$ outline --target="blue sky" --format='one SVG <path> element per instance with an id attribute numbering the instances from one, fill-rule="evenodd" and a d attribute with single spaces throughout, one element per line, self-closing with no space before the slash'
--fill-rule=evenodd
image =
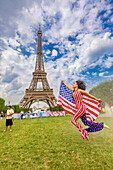
<path id="1" fill-rule="evenodd" d="M 41 25 L 42 35 L 43 54 L 45 70 L 47 73 L 47 78 L 51 88 L 53 88 L 56 98 L 58 97 L 59 87 L 62 79 L 71 85 L 78 79 L 82 79 L 86 84 L 88 91 L 102 82 L 108 80 L 113 79 L 113 2 L 110 0 L 106 1 L 106 0 L 67 0 L 31 0 L 22 0 L 24 1 L 16 0 L 5 0 L 0 2 L 0 97 L 4 98 L 7 105 L 9 100 L 11 104 L 18 104 L 25 93 L 25 89 L 29 87 L 32 77 L 32 73 L 35 69 L 35 65 L 37 49 L 37 32 L 39 28 L 39 24 Z"/>

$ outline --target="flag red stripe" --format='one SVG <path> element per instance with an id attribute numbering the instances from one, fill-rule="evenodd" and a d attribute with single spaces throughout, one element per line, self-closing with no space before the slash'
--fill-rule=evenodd
<path id="1" fill-rule="evenodd" d="M 65 106 L 61 104 L 61 106 L 58 102 L 57 105 L 62 107 L 64 111 L 68 112 L 69 114 L 74 115 L 74 113 L 73 113 L 71 109 L 71 111 L 66 108 L 68 107 L 65 107 Z"/>
<path id="2" fill-rule="evenodd" d="M 96 117 L 98 117 L 98 114 L 97 114 L 91 110 L 90 111 L 87 107 L 87 111 Z"/>
<path id="3" fill-rule="evenodd" d="M 86 103 L 87 106 L 87 103 L 91 105 L 92 107 L 92 105 L 97 108 L 100 106 L 100 102 L 95 103 L 95 102 L 90 101 L 86 98 L 85 100 L 85 97 L 82 101 Z"/>
<path id="4" fill-rule="evenodd" d="M 58 104 L 62 107 L 64 107 L 68 109 L 66 110 L 71 110 L 73 113 L 74 115 L 76 113 L 76 109 L 75 109 L 71 107 L 69 107 L 71 106 L 64 103 L 66 102 L 60 102 L 60 104 L 58 100 L 57 106 Z"/>
<path id="5" fill-rule="evenodd" d="M 92 117 L 91 113 L 88 113 L 88 111 L 86 117 L 90 117 L 94 120 L 95 120 L 94 115 Z M 97 116 L 96 115 L 96 117 L 97 117 Z"/>
<path id="6" fill-rule="evenodd" d="M 87 117 L 87 119 L 91 120 L 93 122 L 95 119 L 89 115 L 85 116 Z"/>
<path id="7" fill-rule="evenodd" d="M 84 95 L 83 98 L 84 99 L 85 99 L 91 102 L 91 103 L 98 104 L 98 101 L 95 100 L 89 97 Z"/>
<path id="8" fill-rule="evenodd" d="M 64 105 L 66 106 L 67 103 L 67 107 L 71 109 L 71 110 L 76 112 L 77 110 L 76 106 L 74 105 L 76 104 L 72 104 L 69 102 L 64 98 L 60 96 L 59 97 L 58 101 L 59 101 Z"/>
<path id="9" fill-rule="evenodd" d="M 76 113 L 77 109 L 76 109 L 76 106 L 75 109 L 70 107 L 70 103 L 68 103 L 65 99 L 62 98 L 61 96 L 59 96 L 60 100 L 57 101 L 57 105 L 58 105 L 64 108 L 63 109 L 65 109 L 65 111 L 66 111 L 71 114 L 74 115 L 74 113 Z M 87 108 L 87 111 L 96 117 L 98 116 L 98 114 L 96 114 L 95 112 Z M 65 105 L 65 103 L 68 104 L 68 106 L 67 105 Z M 69 111 L 70 108 L 72 111 Z M 72 105 L 72 107 L 75 107 Z M 60 105 L 59 102 L 60 102 Z M 98 109 L 99 112 L 99 109 Z M 73 112 L 75 112 L 73 113 Z M 87 114 L 89 114 L 87 113 Z M 62 101 L 63 101 L 63 102 Z M 95 107 L 94 107 L 95 108 Z M 92 116 L 91 117 L 92 117 Z"/>
<path id="10" fill-rule="evenodd" d="M 86 96 L 83 96 L 83 102 L 86 106 L 86 115 L 87 119 L 88 119 L 92 121 L 96 121 L 95 120 L 98 116 L 101 110 L 101 102 L 98 102 L 93 99 L 90 98 Z M 60 95 L 59 96 L 59 97 L 57 101 L 57 105 L 63 108 L 63 110 L 67 112 L 72 115 L 74 115 L 77 111 L 76 105 L 70 102 Z"/>
<path id="11" fill-rule="evenodd" d="M 64 98 L 61 96 L 59 96 L 59 99 L 63 100 L 63 101 L 71 106 L 76 108 L 75 104 L 72 103 L 68 101 Z"/>
<path id="12" fill-rule="evenodd" d="M 73 110 L 69 107 L 66 106 L 68 105 L 62 104 L 62 105 L 58 103 L 57 105 L 58 105 L 65 109 L 66 112 L 66 109 L 68 113 L 69 112 L 73 114 L 73 116 L 76 112 L 77 111 Z"/>
<path id="13" fill-rule="evenodd" d="M 66 101 L 68 100 L 63 99 L 60 95 L 60 99 L 57 101 L 57 105 L 61 106 L 63 109 L 64 110 L 68 112 L 70 114 L 74 115 L 77 111 L 77 109 L 74 104 L 70 106 L 70 103 Z"/>
<path id="14" fill-rule="evenodd" d="M 90 104 L 85 102 L 84 100 L 83 102 L 84 104 L 97 111 L 100 112 L 100 109 Z"/>
<path id="15" fill-rule="evenodd" d="M 93 114 L 93 116 L 90 111 L 89 113 L 87 110 L 86 115 L 86 117 L 89 116 L 93 118 L 94 120 L 98 117 Z"/>

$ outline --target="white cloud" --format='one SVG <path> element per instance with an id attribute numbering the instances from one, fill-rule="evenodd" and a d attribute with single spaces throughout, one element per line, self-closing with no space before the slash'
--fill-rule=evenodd
<path id="1" fill-rule="evenodd" d="M 78 47 L 78 53 L 79 59 L 78 59 L 75 61 L 73 67 L 71 64 L 70 69 L 73 69 L 80 70 L 84 69 L 84 67 L 96 66 L 98 64 L 102 65 L 102 59 L 103 61 L 102 56 L 103 58 L 105 54 L 109 55 L 113 54 L 113 38 L 109 36 L 112 34 L 108 32 L 102 37 L 101 36 L 97 38 L 95 38 L 91 41 L 91 39 L 90 40 L 90 45 L 89 43 L 88 36 L 87 34 L 87 39 L 85 35 L 84 37 L 85 39 L 83 41 L 85 42 L 86 41 L 85 45 L 81 46 L 83 47 Z M 106 62 L 105 66 L 108 67 L 112 66 L 112 57 L 110 57 Z"/>
<path id="2" fill-rule="evenodd" d="M 113 15 L 111 18 L 111 22 L 113 22 Z"/>
<path id="3" fill-rule="evenodd" d="M 51 53 L 50 49 L 49 51 L 48 49 L 46 53 L 47 55 Z"/>
<path id="4" fill-rule="evenodd" d="M 21 49 L 19 48 L 16 49 L 18 50 L 16 51 L 21 52 Z"/>
<path id="5" fill-rule="evenodd" d="M 104 67 L 109 68 L 113 65 L 113 57 L 108 57 L 106 61 L 105 59 L 104 66 Z"/>
<path id="6" fill-rule="evenodd" d="M 99 73 L 99 76 L 102 77 L 104 77 L 102 76 L 106 73 L 104 72 Z"/>
<path id="7" fill-rule="evenodd" d="M 58 54 L 57 50 L 53 49 L 52 52 L 52 56 L 57 56 L 57 52 Z"/>
<path id="8" fill-rule="evenodd" d="M 95 72 L 92 73 L 93 77 L 94 76 L 98 74 Z"/>
<path id="9" fill-rule="evenodd" d="M 101 17 L 97 17 L 99 13 L 103 10 L 107 10 L 105 18 L 110 15 L 111 9 L 110 4 L 106 5 L 106 1 L 102 0 L 102 1 L 95 0 L 95 2 L 91 3 L 87 0 L 86 1 L 80 0 L 76 2 L 67 0 L 63 1 L 52 0 L 48 1 L 40 1 L 33 0 L 31 5 L 31 0 L 26 0 L 19 2 L 13 0 L 9 3 L 7 0 L 2 2 L 0 19 L 2 23 L 0 31 L 1 31 L 1 45 L 2 53 L 0 57 L 1 61 L 0 65 L 1 83 L 0 87 L 2 90 L 0 94 L 3 98 L 4 96 L 7 101 L 13 96 L 12 103 L 18 103 L 23 96 L 26 88 L 28 88 L 32 77 L 32 73 L 34 70 L 36 57 L 37 35 L 38 25 L 41 24 L 41 28 L 43 32 L 43 45 L 49 45 L 50 41 L 54 47 L 50 50 L 45 51 L 44 56 L 48 58 L 48 62 L 45 63 L 45 68 L 47 72 L 48 78 L 50 85 L 54 90 L 56 95 L 58 94 L 59 85 L 61 80 L 69 81 L 69 78 L 75 80 L 81 78 L 85 79 L 85 75 L 81 75 L 81 71 L 86 69 L 87 75 L 88 77 L 89 72 L 87 72 L 87 67 L 94 67 L 97 65 L 102 66 L 103 63 L 105 68 L 110 68 L 113 63 L 113 58 L 110 56 L 113 52 L 112 43 L 113 45 L 113 39 L 109 30 L 103 30 L 103 26 L 102 22 Z M 52 50 L 52 56 L 57 57 L 59 52 L 63 56 L 59 59 L 55 61 L 50 60 L 54 57 L 48 57 Z M 32 54 L 29 57 L 24 54 L 22 48 L 23 48 L 28 52 Z M 109 55 L 107 59 L 102 58 L 105 54 Z M 69 41 L 68 37 L 72 37 L 74 42 Z M 105 73 L 100 73 L 99 76 L 105 76 Z M 97 73 L 94 71 L 93 75 Z M 18 90 L 16 95 L 16 89 Z M 5 81 L 4 84 L 1 82 Z M 112 20 L 112 16 L 110 19 Z"/>
<path id="10" fill-rule="evenodd" d="M 99 73 L 99 75 L 100 77 L 111 78 L 113 77 L 113 75 L 109 75 L 108 72 L 108 71 L 104 72 Z M 106 75 L 107 73 L 108 75 Z"/>
<path id="11" fill-rule="evenodd" d="M 19 47 L 20 45 L 15 39 L 9 38 L 9 45 L 10 45 L 15 48 L 15 47 Z"/>
<path id="12" fill-rule="evenodd" d="M 85 73 L 89 74 L 91 73 L 87 72 Z"/>
<path id="13" fill-rule="evenodd" d="M 109 38 L 111 34 L 110 32 L 106 32 L 103 38 L 103 39 L 107 41 Z"/>

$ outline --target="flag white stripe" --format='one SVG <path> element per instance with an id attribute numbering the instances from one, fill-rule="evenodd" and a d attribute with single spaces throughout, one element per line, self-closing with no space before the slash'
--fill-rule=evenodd
<path id="1" fill-rule="evenodd" d="M 75 112 L 71 109 L 69 109 L 63 104 L 59 102 L 56 103 L 62 106 L 62 108 L 64 108 L 67 112 L 71 112 L 73 114 L 77 113 Z"/>
<path id="2" fill-rule="evenodd" d="M 96 101 L 96 100 L 84 95 L 83 94 L 83 99 L 90 100 L 91 100 L 93 104 L 95 102 L 98 103 L 98 101 Z"/>
<path id="3" fill-rule="evenodd" d="M 95 119 L 97 118 L 95 115 L 90 112 L 87 111 L 85 112 L 88 113 L 88 117 L 89 116 Z M 87 117 L 87 113 L 86 115 L 86 117 Z"/>
<path id="4" fill-rule="evenodd" d="M 87 108 L 90 110 L 98 115 L 100 113 L 98 111 L 92 108 L 87 105 L 86 107 Z M 86 108 L 86 112 L 87 112 L 87 110 Z"/>
<path id="5" fill-rule="evenodd" d="M 72 110 L 74 110 L 77 111 L 77 109 L 75 108 L 75 104 L 72 103 L 70 102 L 64 98 L 62 97 L 60 98 L 61 103 L 62 103 L 67 106 L 72 108 Z M 65 100 L 67 103 L 65 103 Z M 57 102 L 57 103 L 59 103 Z M 62 98 L 62 99 L 61 98 Z M 67 104 L 68 103 L 68 104 Z"/>
<path id="6" fill-rule="evenodd" d="M 74 115 L 77 111 L 78 110 L 73 111 L 75 110 L 72 110 L 72 108 L 67 108 L 67 105 L 63 104 L 60 103 L 60 104 L 63 108 L 67 110 L 67 113 L 69 111 L 73 113 Z"/>
<path id="7" fill-rule="evenodd" d="M 85 100 L 83 99 L 84 102 L 88 104 L 92 105 L 96 108 L 98 109 L 98 105 L 87 100 Z"/>

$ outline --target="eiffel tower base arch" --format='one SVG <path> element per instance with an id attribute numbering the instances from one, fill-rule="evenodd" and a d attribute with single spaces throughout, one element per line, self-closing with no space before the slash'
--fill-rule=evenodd
<path id="1" fill-rule="evenodd" d="M 42 91 L 35 91 L 35 94 L 34 91 L 27 89 L 26 88 L 26 92 L 25 96 L 24 96 L 19 104 L 20 107 L 23 107 L 27 109 L 30 109 L 31 105 L 34 103 L 42 101 L 43 102 L 47 104 L 48 104 L 48 105 L 50 109 L 55 106 L 56 106 L 56 103 L 57 101 L 53 93 L 53 90 L 52 89 L 47 91 L 48 90 Z"/>

